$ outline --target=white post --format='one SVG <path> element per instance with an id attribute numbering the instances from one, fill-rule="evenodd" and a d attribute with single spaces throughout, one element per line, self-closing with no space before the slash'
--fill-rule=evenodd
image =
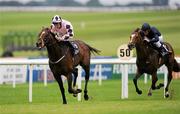
<path id="1" fill-rule="evenodd" d="M 121 78 L 122 76 L 122 84 L 121 97 L 123 99 L 128 98 L 128 66 L 126 63 L 125 65 L 121 65 L 121 70 L 122 74 Z"/>
<path id="2" fill-rule="evenodd" d="M 93 80 L 96 80 L 97 78 L 98 65 L 95 65 L 94 72 Z"/>
<path id="3" fill-rule="evenodd" d="M 121 70 L 120 68 L 121 72 L 121 98 L 124 99 L 124 69 L 123 65 L 120 65 Z"/>
<path id="4" fill-rule="evenodd" d="M 47 86 L 47 67 L 48 66 L 44 65 L 44 86 Z"/>
<path id="5" fill-rule="evenodd" d="M 15 88 L 16 87 L 16 67 L 11 67 L 9 66 L 10 70 L 12 70 L 12 75 L 13 75 L 13 88 Z M 10 71 L 11 72 L 11 71 Z M 11 74 L 11 73 L 10 74 Z"/>
<path id="6" fill-rule="evenodd" d="M 147 84 L 147 74 L 145 72 L 144 77 L 144 83 Z"/>
<path id="7" fill-rule="evenodd" d="M 128 65 L 126 64 L 124 65 L 125 71 L 124 69 L 125 73 L 125 98 L 128 98 Z"/>
<path id="8" fill-rule="evenodd" d="M 164 75 L 164 99 L 165 97 L 165 90 L 167 83 L 167 79 L 168 75 L 167 77 L 168 74 L 167 69 L 164 65 L 163 67 Z"/>
<path id="9" fill-rule="evenodd" d="M 99 85 L 102 85 L 102 66 L 103 65 L 99 64 Z"/>
<path id="10" fill-rule="evenodd" d="M 77 79 L 78 89 L 81 89 L 81 87 L 82 75 L 81 77 L 82 70 L 81 66 L 78 66 L 78 75 Z M 78 101 L 81 101 L 81 93 L 78 93 Z"/>
<path id="11" fill-rule="evenodd" d="M 29 65 L 29 101 L 31 104 L 32 100 L 32 89 L 33 75 L 33 65 Z"/>

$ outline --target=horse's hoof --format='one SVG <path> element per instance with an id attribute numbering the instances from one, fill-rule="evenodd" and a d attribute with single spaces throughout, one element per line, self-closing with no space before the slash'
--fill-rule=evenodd
<path id="1" fill-rule="evenodd" d="M 164 87 L 164 84 L 162 83 L 159 84 L 160 87 Z"/>
<path id="2" fill-rule="evenodd" d="M 143 91 L 140 90 L 136 91 L 139 95 L 143 93 L 141 92 Z"/>
<path id="3" fill-rule="evenodd" d="M 67 104 L 67 102 L 63 102 L 63 104 Z"/>
<path id="4" fill-rule="evenodd" d="M 152 93 L 148 93 L 148 96 L 152 96 Z"/>
<path id="5" fill-rule="evenodd" d="M 167 98 L 170 96 L 169 93 L 166 93 L 165 96 Z"/>
<path id="6" fill-rule="evenodd" d="M 68 90 L 69 94 L 71 94 L 76 93 L 71 89 Z"/>
<path id="7" fill-rule="evenodd" d="M 77 93 L 81 93 L 83 91 L 81 89 L 77 89 Z"/>
<path id="8" fill-rule="evenodd" d="M 73 94 L 74 97 L 77 97 L 77 94 Z"/>
<path id="9" fill-rule="evenodd" d="M 159 88 L 164 87 L 164 84 L 162 83 L 160 83 L 157 87 L 156 89 L 161 89 Z"/>
<path id="10" fill-rule="evenodd" d="M 89 99 L 88 95 L 84 95 L 84 99 L 87 101 Z"/>

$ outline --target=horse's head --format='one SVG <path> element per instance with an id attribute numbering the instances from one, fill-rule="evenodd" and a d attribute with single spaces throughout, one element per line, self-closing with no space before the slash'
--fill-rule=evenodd
<path id="1" fill-rule="evenodd" d="M 140 34 L 141 30 L 138 28 L 133 32 L 132 32 L 130 36 L 130 40 L 128 44 L 128 48 L 131 50 L 137 46 L 135 45 L 139 45 L 142 40 L 141 33 Z"/>
<path id="2" fill-rule="evenodd" d="M 36 46 L 40 49 L 46 46 L 53 44 L 55 41 L 55 39 L 52 33 L 51 32 L 50 28 L 42 28 L 42 29 L 38 36 L 38 40 L 36 44 Z"/>

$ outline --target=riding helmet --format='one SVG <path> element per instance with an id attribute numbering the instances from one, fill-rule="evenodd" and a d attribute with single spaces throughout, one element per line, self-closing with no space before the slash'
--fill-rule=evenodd
<path id="1" fill-rule="evenodd" d="M 150 25 L 148 23 L 144 23 L 141 28 L 142 31 L 145 31 L 150 29 Z"/>
<path id="2" fill-rule="evenodd" d="M 62 21 L 61 17 L 59 15 L 55 15 L 52 19 L 52 23 L 54 24 L 55 23 L 61 23 Z"/>

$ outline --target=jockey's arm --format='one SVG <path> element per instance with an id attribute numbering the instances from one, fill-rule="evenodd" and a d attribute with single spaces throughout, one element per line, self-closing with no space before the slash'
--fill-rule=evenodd
<path id="1" fill-rule="evenodd" d="M 70 25 L 66 25 L 67 33 L 61 37 L 63 38 L 61 39 L 67 40 L 72 39 L 74 35 L 73 31 L 73 27 Z"/>
<path id="2" fill-rule="evenodd" d="M 149 41 L 153 43 L 159 41 L 159 36 L 158 35 L 154 35 L 156 36 Z"/>

